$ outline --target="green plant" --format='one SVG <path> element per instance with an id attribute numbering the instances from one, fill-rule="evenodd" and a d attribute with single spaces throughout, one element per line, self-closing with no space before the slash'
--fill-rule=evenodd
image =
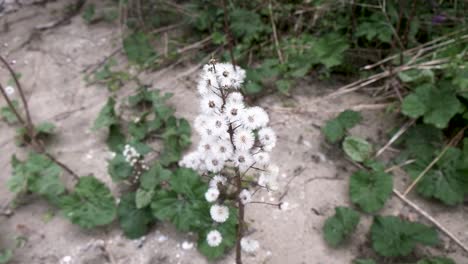
<path id="1" fill-rule="evenodd" d="M 352 209 L 344 207 L 336 207 L 335 210 L 336 211 L 335 215 L 327 219 L 323 228 L 324 234 L 325 239 L 328 244 L 335 247 L 342 243 L 342 241 L 352 233 L 356 227 L 359 222 L 360 218 L 359 214 Z"/>

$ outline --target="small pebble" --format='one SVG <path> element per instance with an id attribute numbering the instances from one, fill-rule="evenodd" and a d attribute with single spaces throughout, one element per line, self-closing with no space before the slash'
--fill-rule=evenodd
<path id="1" fill-rule="evenodd" d="M 194 244 L 192 242 L 184 241 L 182 244 L 182 249 L 187 250 L 189 250 L 193 248 Z"/>

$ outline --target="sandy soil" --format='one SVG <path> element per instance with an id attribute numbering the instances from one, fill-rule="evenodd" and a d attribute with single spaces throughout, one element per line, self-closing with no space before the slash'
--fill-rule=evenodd
<path id="1" fill-rule="evenodd" d="M 350 204 L 347 192 L 348 178 L 354 167 L 344 159 L 337 148 L 325 144 L 320 129 L 324 122 L 344 109 L 374 102 L 371 97 L 358 94 L 347 95 L 340 98 L 324 100 L 320 98 L 340 85 L 329 81 L 325 83 L 309 80 L 300 84 L 292 99 L 285 100 L 274 95 L 263 99 L 258 103 L 270 112 L 272 126 L 279 134 L 279 143 L 272 156 L 281 169 L 280 191 L 273 193 L 261 193 L 256 199 L 274 202 L 281 201 L 289 203 L 287 210 L 279 210 L 261 205 L 252 205 L 247 208 L 247 218 L 254 230 L 253 236 L 261 242 L 261 250 L 254 255 L 246 256 L 245 263 L 298 264 L 311 264 L 350 263 L 356 257 L 370 254 L 367 231 L 371 221 L 371 216 L 363 217 L 357 231 L 345 246 L 332 250 L 323 242 L 321 229 L 325 219 L 334 213 L 334 206 Z M 15 69 L 23 75 L 22 80 L 35 122 L 50 121 L 56 124 L 58 133 L 50 148 L 53 153 L 81 175 L 92 173 L 119 192 L 106 172 L 106 160 L 109 154 L 101 135 L 89 132 L 92 122 L 108 96 L 105 87 L 87 86 L 83 78 L 83 69 L 101 60 L 118 46 L 119 34 L 117 28 L 103 23 L 89 26 L 78 16 L 69 24 L 38 33 L 32 33 L 35 26 L 57 20 L 66 1 L 62 0 L 45 6 L 25 6 L 16 12 L 11 12 L 0 17 L 0 53 L 14 63 Z M 169 225 L 158 224 L 146 238 L 134 241 L 124 238 L 117 226 L 86 231 L 72 224 L 58 214 L 50 218 L 56 212 L 43 201 L 33 200 L 15 210 L 11 217 L 0 216 L 0 246 L 13 246 L 16 238 L 24 242 L 23 246 L 16 250 L 13 263 L 51 264 L 55 263 L 92 264 L 117 263 L 121 264 L 192 263 L 208 263 L 196 250 L 194 235 L 178 233 Z M 194 76 L 183 80 L 173 78 L 190 68 L 191 64 L 167 71 L 142 74 L 141 79 L 159 89 L 176 94 L 171 100 L 179 115 L 192 121 L 197 110 Z M 468 245 L 467 206 L 447 208 L 409 196 Z M 365 120 L 351 133 L 362 135 L 381 147 L 385 142 L 385 134 L 398 120 L 381 110 L 363 110 Z M 0 182 L 4 183 L 10 176 L 10 156 L 15 153 L 20 156 L 25 156 L 25 150 L 17 148 L 13 142 L 14 130 L 0 122 Z M 468 256 L 442 234 L 443 243 L 437 248 L 418 248 L 417 254 L 449 255 L 459 263 L 468 263 Z M 396 198 L 392 198 L 383 213 L 388 214 L 403 214 L 414 219 L 422 220 Z M 0 189 L 0 204 L 7 202 L 13 196 L 2 183 Z M 400 189 L 407 185 L 404 174 L 396 173 L 396 186 Z M 221 263 L 234 263 L 233 254 L 229 254 Z M 0 82 L 5 83 L 8 77 L 3 69 L 0 73 Z M 129 87 L 125 87 L 120 93 L 130 94 Z M 291 102 L 296 107 L 286 108 Z"/>

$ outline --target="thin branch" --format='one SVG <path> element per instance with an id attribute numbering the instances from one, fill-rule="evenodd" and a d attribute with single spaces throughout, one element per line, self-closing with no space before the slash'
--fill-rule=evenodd
<path id="1" fill-rule="evenodd" d="M 14 106 L 12 102 L 9 98 L 5 90 L 4 91 L 4 87 L 0 84 L 0 91 L 2 94 L 2 95 L 6 101 L 8 105 L 8 106 L 15 115 L 20 123 L 21 123 L 25 126 L 26 124 L 24 120 L 17 110 Z"/>
<path id="2" fill-rule="evenodd" d="M 376 153 L 375 158 L 376 158 L 379 156 L 389 147 L 402 135 L 413 125 L 416 120 L 414 119 L 413 119 L 404 124 L 399 130 L 383 147 Z"/>
<path id="3" fill-rule="evenodd" d="M 277 209 L 281 209 L 280 208 L 283 203 L 282 202 L 278 203 L 260 202 L 262 201 L 252 201 L 246 204 L 261 204 L 274 206 L 279 208 Z"/>

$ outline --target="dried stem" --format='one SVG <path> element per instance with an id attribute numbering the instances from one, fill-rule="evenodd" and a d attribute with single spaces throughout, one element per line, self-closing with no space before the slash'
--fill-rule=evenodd
<path id="1" fill-rule="evenodd" d="M 271 0 L 270 0 L 268 5 L 269 15 L 273 33 L 275 47 L 280 63 L 283 64 L 284 62 L 284 61 L 281 50 L 279 46 L 279 44 L 277 32 L 276 27 L 273 16 Z"/>

